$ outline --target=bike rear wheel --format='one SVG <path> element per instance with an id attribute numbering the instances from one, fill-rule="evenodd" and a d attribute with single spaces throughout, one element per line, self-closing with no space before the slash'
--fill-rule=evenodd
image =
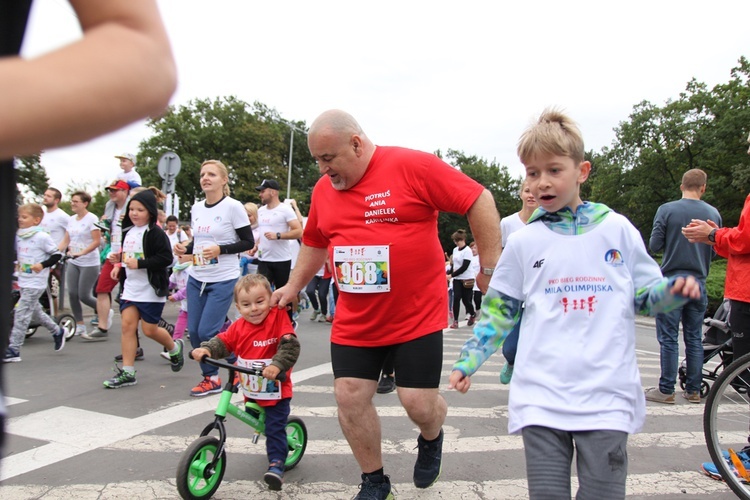
<path id="1" fill-rule="evenodd" d="M 737 465 L 732 465 L 729 456 L 730 449 L 737 453 L 748 446 L 750 435 L 750 397 L 748 390 L 750 383 L 750 353 L 732 363 L 721 373 L 712 386 L 707 398 L 704 413 L 704 433 L 709 453 L 714 464 L 726 483 L 739 498 L 750 500 L 750 468 L 744 469 L 747 465 L 736 459 Z"/>
<path id="2" fill-rule="evenodd" d="M 303 421 L 299 418 L 294 416 L 290 416 L 287 422 L 286 429 L 289 452 L 285 464 L 285 470 L 291 470 L 300 462 L 305 452 L 308 439 L 307 430 Z"/>
<path id="3" fill-rule="evenodd" d="M 223 478 L 226 466 L 226 454 L 224 450 L 213 468 L 211 464 L 220 446 L 220 440 L 213 436 L 203 436 L 194 441 L 181 456 L 177 470 L 177 486 L 180 496 L 187 500 L 200 500 L 210 498 L 217 490 Z"/>

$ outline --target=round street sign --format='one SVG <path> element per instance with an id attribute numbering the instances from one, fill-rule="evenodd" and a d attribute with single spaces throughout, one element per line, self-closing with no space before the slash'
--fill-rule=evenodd
<path id="1" fill-rule="evenodd" d="M 161 178 L 165 180 L 173 180 L 179 172 L 181 168 L 181 161 L 178 155 L 173 152 L 167 152 L 162 155 L 158 162 L 157 169 Z"/>

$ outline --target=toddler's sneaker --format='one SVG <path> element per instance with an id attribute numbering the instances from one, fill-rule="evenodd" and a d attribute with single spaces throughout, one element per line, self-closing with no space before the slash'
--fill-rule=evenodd
<path id="1" fill-rule="evenodd" d="M 275 460 L 269 464 L 269 468 L 264 475 L 264 480 L 268 486 L 269 489 L 275 491 L 280 491 L 282 487 L 284 470 L 284 462 L 280 460 Z"/>
<path id="2" fill-rule="evenodd" d="M 391 492 L 391 486 L 389 476 L 385 475 L 381 476 L 383 481 L 377 481 L 377 478 L 372 478 L 365 474 L 361 474 L 362 482 L 359 486 L 360 491 L 354 498 L 354 500 L 391 500 L 394 498 Z"/>
<path id="3" fill-rule="evenodd" d="M 427 488 L 436 482 L 440 475 L 441 471 L 442 447 L 444 434 L 442 428 L 438 437 L 432 441 L 426 441 L 420 433 L 418 439 L 418 456 L 414 467 L 413 482 L 417 488 Z"/>
<path id="4" fill-rule="evenodd" d="M 14 362 L 20 362 L 21 360 L 20 354 L 20 350 L 13 348 L 9 346 L 6 350 L 3 360 L 5 363 Z"/>
<path id="5" fill-rule="evenodd" d="M 500 380 L 501 384 L 508 385 L 512 378 L 514 366 L 506 361 L 500 373 Z"/>
<path id="6" fill-rule="evenodd" d="M 667 404 L 675 404 L 675 393 L 668 394 L 662 393 L 658 387 L 651 387 L 645 390 L 645 399 L 649 401 Z"/>
<path id="7" fill-rule="evenodd" d="M 196 386 L 192 389 L 190 395 L 194 397 L 200 397 L 218 393 L 222 392 L 221 381 L 222 380 L 214 381 L 210 379 L 212 378 L 208 376 L 204 376 L 204 379 Z"/>
<path id="8" fill-rule="evenodd" d="M 137 381 L 136 382 L 135 374 L 127 372 L 115 365 L 115 371 L 116 375 L 112 378 L 103 382 L 104 388 L 115 389 L 128 386 L 136 385 Z"/>
<path id="9" fill-rule="evenodd" d="M 54 346 L 54 351 L 60 351 L 64 348 L 68 331 L 65 327 L 59 326 L 57 333 L 53 334 Z"/>
<path id="10" fill-rule="evenodd" d="M 182 368 L 184 364 L 184 355 L 183 344 L 182 340 L 178 340 L 174 343 L 180 348 L 176 354 L 170 355 L 171 368 L 173 372 L 179 372 Z"/>

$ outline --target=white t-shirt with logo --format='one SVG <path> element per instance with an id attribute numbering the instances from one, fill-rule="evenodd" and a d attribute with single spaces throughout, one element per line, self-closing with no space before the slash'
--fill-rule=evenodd
<path id="1" fill-rule="evenodd" d="M 239 254 L 222 254 L 211 260 L 203 259 L 202 254 L 202 247 L 231 244 L 240 241 L 235 229 L 250 226 L 247 214 L 241 202 L 229 197 L 225 197 L 218 203 L 210 207 L 206 206 L 205 200 L 193 205 L 191 215 L 191 224 L 193 232 L 193 257 L 192 275 L 197 281 L 212 283 L 236 279 L 240 276 L 239 259 Z"/>
<path id="2" fill-rule="evenodd" d="M 510 388 L 508 431 L 514 434 L 527 426 L 543 426 L 568 431 L 600 430 L 604 429 L 635 433 L 642 427 L 645 419 L 645 400 L 635 354 L 635 290 L 657 284 L 662 278 L 659 267 L 648 254 L 639 233 L 625 217 L 612 212 L 596 227 L 581 235 L 556 234 L 541 222 L 535 222 L 512 234 L 508 240 L 490 284 L 497 291 L 525 302 L 525 311 L 522 319 L 515 368 Z"/>
<path id="3" fill-rule="evenodd" d="M 91 232 L 100 230 L 93 224 L 99 220 L 95 215 L 90 212 L 79 220 L 76 215 L 70 216 L 67 231 L 70 239 L 69 246 L 70 253 L 79 253 L 93 243 Z M 99 266 L 100 262 L 98 247 L 86 254 L 67 261 L 69 263 L 81 267 L 88 267 Z"/>
<path id="4" fill-rule="evenodd" d="M 522 228 L 526 225 L 520 218 L 520 211 L 513 214 L 505 217 L 501 219 L 501 242 L 503 249 L 507 242 L 508 237 L 514 232 Z"/>
<path id="5" fill-rule="evenodd" d="M 165 302 L 167 298 L 157 296 L 153 288 L 148 281 L 148 272 L 145 268 L 139 269 L 132 269 L 127 267 L 124 263 L 127 259 L 133 258 L 140 259 L 144 259 L 143 241 L 148 225 L 132 227 L 127 233 L 123 241 L 122 250 L 123 267 L 126 273 L 126 278 L 122 295 L 122 299 L 138 302 Z"/>
<path id="6" fill-rule="evenodd" d="M 271 210 L 265 206 L 260 207 L 258 211 L 258 217 L 260 237 L 259 246 L 259 260 L 267 262 L 283 262 L 292 260 L 292 248 L 289 240 L 269 240 L 263 235 L 267 232 L 275 233 L 284 233 L 289 231 L 289 222 L 297 219 L 296 213 L 289 205 L 281 203 Z M 293 243 L 300 246 L 295 240 Z"/>
<path id="7" fill-rule="evenodd" d="M 463 265 L 464 260 L 468 260 L 471 261 L 473 254 L 468 245 L 465 245 L 462 250 L 457 247 L 454 247 L 452 255 L 453 270 L 456 271 Z M 464 280 L 476 278 L 476 274 L 472 274 L 471 264 L 467 270 L 459 275 L 453 277 L 452 279 Z"/>
<path id="8" fill-rule="evenodd" d="M 43 228 L 52 237 L 52 241 L 59 245 L 59 243 L 63 240 L 69 221 L 70 215 L 65 212 L 62 209 L 58 208 L 51 212 L 45 212 L 44 216 L 39 226 Z"/>
<path id="9" fill-rule="evenodd" d="M 57 245 L 52 239 L 50 235 L 43 231 L 39 231 L 29 238 L 24 238 L 16 237 L 17 268 L 18 280 L 18 284 L 20 288 L 38 289 L 45 289 L 46 287 L 49 274 L 49 268 L 44 268 L 38 273 L 31 270 L 30 267 L 35 264 L 40 263 L 48 259 L 53 254 L 59 253 Z"/>
<path id="10" fill-rule="evenodd" d="M 116 179 L 118 180 L 122 180 L 126 182 L 132 182 L 137 183 L 140 187 L 142 184 L 141 177 L 136 171 L 134 167 L 130 172 L 121 171 L 117 174 Z"/>

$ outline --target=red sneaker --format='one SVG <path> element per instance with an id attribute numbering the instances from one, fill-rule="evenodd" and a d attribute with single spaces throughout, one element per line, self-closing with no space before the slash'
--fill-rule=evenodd
<path id="1" fill-rule="evenodd" d="M 221 381 L 220 379 L 216 382 L 206 375 L 203 380 L 196 386 L 192 389 L 190 395 L 196 397 L 200 397 L 208 395 L 222 392 Z"/>

